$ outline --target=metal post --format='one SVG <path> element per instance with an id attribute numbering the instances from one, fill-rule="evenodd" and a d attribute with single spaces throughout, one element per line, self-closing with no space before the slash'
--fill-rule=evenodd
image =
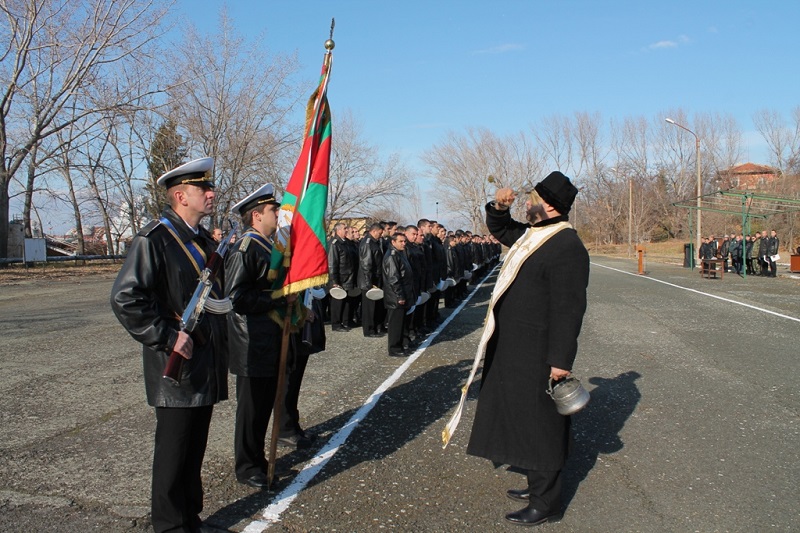
<path id="1" fill-rule="evenodd" d="M 701 218 L 702 196 L 702 183 L 701 172 L 700 149 L 700 139 L 692 130 L 676 122 L 670 118 L 665 118 L 666 122 L 676 126 L 690 133 L 695 137 L 696 145 L 696 162 L 697 184 L 697 225 L 696 246 L 699 251 L 701 242 Z"/>
<path id="2" fill-rule="evenodd" d="M 690 269 L 693 270 L 695 265 L 695 255 L 696 251 L 692 242 L 690 241 L 689 245 L 690 247 Z M 692 223 L 692 214 L 690 209 L 688 215 L 689 235 L 691 236 L 693 234 Z M 697 251 L 700 251 L 698 246 Z"/>
<path id="3" fill-rule="evenodd" d="M 747 205 L 746 197 L 742 196 L 742 232 L 743 238 L 741 242 L 742 250 L 742 275 L 743 279 L 746 279 L 747 263 L 746 244 L 745 237 L 749 232 L 747 227 L 747 222 L 746 203 Z"/>
<path id="4" fill-rule="evenodd" d="M 696 161 L 697 183 L 697 227 L 697 232 L 696 245 L 699 251 L 701 240 L 701 218 L 702 196 L 703 193 L 702 188 L 701 172 L 700 151 L 700 140 L 695 133 L 687 129 L 691 133 L 695 136 L 696 142 Z"/>

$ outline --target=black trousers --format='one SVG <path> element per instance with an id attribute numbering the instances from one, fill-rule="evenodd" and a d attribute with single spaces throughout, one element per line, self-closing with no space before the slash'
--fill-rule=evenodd
<path id="1" fill-rule="evenodd" d="M 376 301 L 376 306 L 375 319 L 376 329 L 385 330 L 387 329 L 386 323 L 387 321 L 387 310 L 385 307 L 383 300 Z"/>
<path id="2" fill-rule="evenodd" d="M 448 287 L 444 292 L 445 307 L 451 308 L 456 306 L 456 302 L 455 287 Z"/>
<path id="3" fill-rule="evenodd" d="M 426 326 L 433 329 L 438 321 L 439 319 L 438 312 L 441 295 L 441 291 L 433 292 L 429 301 L 425 305 L 425 316 L 424 321 Z"/>
<path id="4" fill-rule="evenodd" d="M 309 358 L 309 354 L 306 350 L 297 348 L 296 343 L 301 342 L 297 339 L 293 339 L 294 346 L 289 347 L 293 352 L 293 364 L 287 377 L 287 388 L 284 400 L 284 407 L 281 421 L 280 422 L 280 437 L 290 437 L 296 434 L 301 428 L 299 423 L 300 417 L 298 406 L 300 390 L 304 374 Z"/>
<path id="5" fill-rule="evenodd" d="M 770 258 L 768 258 L 767 261 L 769 268 L 771 278 L 772 277 L 776 277 L 777 270 L 777 266 L 775 261 L 774 261 Z"/>
<path id="6" fill-rule="evenodd" d="M 347 297 L 341 300 L 334 298 L 330 298 L 330 313 L 331 325 L 334 326 L 342 325 L 347 323 L 347 318 L 345 314 L 346 308 Z"/>
<path id="7" fill-rule="evenodd" d="M 236 376 L 236 385 L 237 408 L 236 413 L 234 438 L 235 470 L 237 479 L 242 480 L 258 474 L 267 474 L 267 459 L 265 455 L 265 443 L 267 428 L 273 407 L 277 388 L 277 377 L 263 378 Z"/>
<path id="8" fill-rule="evenodd" d="M 403 351 L 403 339 L 404 327 L 406 320 L 405 309 L 401 308 L 389 308 L 387 311 L 387 329 L 388 349 L 389 353 L 397 353 Z"/>
<path id="9" fill-rule="evenodd" d="M 361 303 L 362 308 L 361 317 L 363 334 L 366 335 L 377 333 L 377 326 L 380 324 L 377 320 L 377 301 L 367 298 L 365 291 L 360 298 L 362 298 Z"/>
<path id="10" fill-rule="evenodd" d="M 527 473 L 528 486 L 530 494 L 529 506 L 539 511 L 550 514 L 554 514 L 562 510 L 562 502 L 561 498 L 563 485 L 562 474 L 562 470 L 554 471 L 539 471 L 529 470 Z"/>
<path id="11" fill-rule="evenodd" d="M 153 459 L 151 515 L 153 527 L 156 533 L 175 531 L 186 532 L 196 531 L 202 523 L 198 515 L 203 510 L 203 493 L 201 477 L 201 469 L 205 453 L 213 405 L 190 408 L 155 408 L 156 420 L 154 455 Z"/>
<path id="12" fill-rule="evenodd" d="M 758 259 L 760 267 L 761 267 L 761 276 L 766 276 L 770 275 L 768 271 L 769 267 L 769 262 L 764 259 L 763 257 L 759 257 Z"/>
<path id="13" fill-rule="evenodd" d="M 357 316 L 357 312 L 361 302 L 361 296 L 359 295 L 357 296 L 349 296 L 344 300 L 346 301 L 345 306 L 344 316 L 346 321 L 344 323 L 352 326 Z"/>
<path id="14" fill-rule="evenodd" d="M 428 302 L 422 305 L 418 305 L 414 312 L 411 316 L 412 317 L 413 329 L 415 332 L 419 332 L 424 326 L 425 316 L 425 307 Z"/>
<path id="15" fill-rule="evenodd" d="M 463 279 L 459 281 L 455 288 L 456 288 L 457 298 L 462 299 L 466 297 L 468 291 L 467 286 L 467 279 Z"/>

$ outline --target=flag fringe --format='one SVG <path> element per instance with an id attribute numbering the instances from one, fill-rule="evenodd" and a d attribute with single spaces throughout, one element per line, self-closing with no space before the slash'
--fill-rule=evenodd
<path id="1" fill-rule="evenodd" d="M 272 294 L 273 300 L 289 294 L 298 293 L 304 290 L 317 286 L 327 284 L 328 280 L 328 274 L 327 273 L 291 283 L 279 289 L 274 290 Z"/>
<path id="2" fill-rule="evenodd" d="M 296 300 L 289 311 L 291 317 L 289 325 L 289 329 L 290 333 L 298 333 L 303 326 L 308 315 L 308 311 L 307 310 L 300 300 Z M 275 322 L 283 327 L 287 317 L 277 309 L 269 312 L 269 317 Z"/>

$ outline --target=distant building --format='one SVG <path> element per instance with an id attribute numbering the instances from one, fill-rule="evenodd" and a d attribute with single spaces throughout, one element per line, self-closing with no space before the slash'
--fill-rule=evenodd
<path id="1" fill-rule="evenodd" d="M 367 229 L 367 222 L 370 220 L 366 217 L 352 217 L 350 218 L 343 218 L 335 220 L 331 220 L 328 224 L 328 235 L 332 235 L 333 227 L 338 223 L 343 223 L 349 226 L 355 226 L 361 234 Z"/>
<path id="2" fill-rule="evenodd" d="M 753 191 L 769 189 L 778 176 L 778 172 L 775 168 L 756 164 L 748 162 L 743 164 L 731 167 L 718 173 L 718 182 L 721 189 L 732 189 L 744 191 Z"/>

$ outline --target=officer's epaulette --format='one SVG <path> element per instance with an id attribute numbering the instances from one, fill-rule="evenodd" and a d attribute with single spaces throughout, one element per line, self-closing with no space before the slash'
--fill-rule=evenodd
<path id="1" fill-rule="evenodd" d="M 249 245 L 252 239 L 249 235 L 245 235 L 241 240 L 238 249 L 242 252 L 246 252 Z"/>
<path id="2" fill-rule="evenodd" d="M 148 224 L 141 228 L 137 235 L 142 236 L 147 236 L 157 227 L 162 224 L 161 219 L 152 219 Z"/>

